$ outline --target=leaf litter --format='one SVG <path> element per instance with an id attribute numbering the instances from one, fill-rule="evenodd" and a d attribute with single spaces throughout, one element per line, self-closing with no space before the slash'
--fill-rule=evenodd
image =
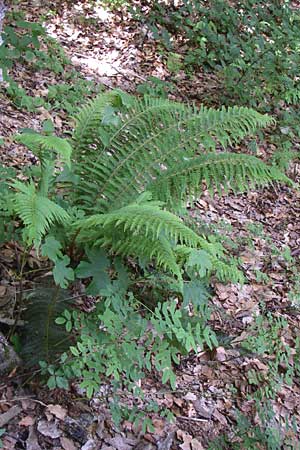
<path id="1" fill-rule="evenodd" d="M 262 312 L 262 302 L 268 311 L 287 321 L 288 327 L 281 336 L 282 343 L 290 343 L 295 332 L 299 333 L 300 324 L 298 307 L 299 293 L 289 259 L 293 256 L 295 265 L 299 268 L 300 244 L 300 220 L 299 193 L 287 187 L 275 186 L 235 196 L 229 194 L 222 198 L 204 195 L 190 211 L 193 218 L 204 219 L 216 232 L 224 234 L 240 260 L 249 284 L 242 286 L 213 282 L 214 293 L 211 325 L 219 334 L 220 346 L 213 351 L 205 351 L 182 359 L 176 371 L 177 387 L 175 392 L 159 384 L 151 374 L 144 381 L 145 402 L 154 400 L 160 405 L 168 408 L 175 414 L 175 423 L 171 424 L 152 413 L 154 432 L 148 430 L 144 435 L 125 420 L 120 430 L 115 428 L 106 404 L 95 397 L 90 403 L 77 399 L 76 386 L 71 393 L 55 389 L 50 392 L 33 385 L 26 389 L 14 381 L 14 376 L 0 381 L 0 422 L 7 430 L 3 438 L 4 449 L 23 448 L 30 450 L 61 448 L 65 450 L 122 449 L 167 449 L 200 450 L 207 447 L 209 441 L 226 430 L 230 431 L 236 420 L 235 412 L 237 408 L 255 424 L 261 420 L 255 414 L 254 402 L 248 396 L 254 389 L 249 380 L 249 371 L 253 370 L 263 376 L 268 374 L 269 356 L 245 351 L 240 345 L 252 334 L 251 327 Z M 114 14 L 90 10 L 83 0 L 72 5 L 62 2 L 55 2 L 57 13 L 46 18 L 47 29 L 61 43 L 72 62 L 84 78 L 109 87 L 118 87 L 134 93 L 136 86 L 152 75 L 168 81 L 170 73 L 157 48 L 157 44 L 147 33 L 122 13 Z M 23 128 L 41 129 L 43 121 L 54 117 L 56 132 L 61 135 L 68 131 L 64 127 L 67 112 L 59 110 L 50 113 L 42 107 L 30 112 L 18 109 L 1 91 L 0 95 L 1 111 L 0 117 L 1 135 L 6 139 L 0 157 L 3 164 L 20 169 L 36 162 L 32 154 L 10 140 L 9 136 Z M 218 91 L 217 79 L 200 73 L 192 81 L 182 73 L 175 75 L 177 88 L 171 97 L 180 100 L 202 101 L 207 88 L 211 93 Z M 272 403 L 276 421 L 294 418 L 299 427 L 300 384 L 296 379 L 291 386 L 284 383 Z M 12 75 L 29 93 L 47 96 L 47 87 L 60 81 L 58 76 L 46 70 L 32 74 L 22 67 Z M 9 246 L 2 246 L 0 258 L 13 268 L 14 252 Z M 27 8 L 27 2 L 20 2 L 19 7 L 26 11 L 30 20 L 36 20 L 40 13 L 38 8 Z M 260 146 L 261 156 L 267 159 L 270 146 L 267 141 Z M 135 398 L 126 398 L 121 391 L 122 401 L 130 406 L 135 403 Z M 299 166 L 291 168 L 294 180 L 299 182 Z M 0 300 L 5 295 L 7 286 L 2 281 Z M 11 278 L 6 272 L 2 277 L 10 282 Z M 95 26 L 93 20 L 95 13 L 98 18 Z M 290 430 L 291 440 L 296 437 Z"/>

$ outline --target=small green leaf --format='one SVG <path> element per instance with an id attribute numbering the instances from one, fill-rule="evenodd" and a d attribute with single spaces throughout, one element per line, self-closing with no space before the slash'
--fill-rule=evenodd
<path id="1" fill-rule="evenodd" d="M 71 353 L 75 356 L 78 357 L 80 354 L 77 348 L 73 346 L 71 346 L 70 349 Z"/>
<path id="2" fill-rule="evenodd" d="M 53 374 L 48 380 L 47 385 L 49 389 L 55 389 L 57 385 L 56 384 L 56 378 Z"/>
<path id="3" fill-rule="evenodd" d="M 59 388 L 68 390 L 69 388 L 69 384 L 66 378 L 64 377 L 57 376 L 56 379 L 57 387 L 59 387 Z"/>
<path id="4" fill-rule="evenodd" d="M 61 325 L 65 323 L 66 321 L 67 320 L 63 317 L 59 317 L 55 319 L 55 323 L 59 325 Z"/>
<path id="5" fill-rule="evenodd" d="M 74 279 L 74 272 L 72 268 L 68 267 L 68 266 L 70 262 L 70 258 L 69 257 L 65 255 L 62 259 L 57 260 L 53 270 L 53 275 L 55 283 L 61 287 L 62 288 L 67 288 L 69 281 L 73 281 Z"/>
<path id="6" fill-rule="evenodd" d="M 69 320 L 71 320 L 71 313 L 67 310 L 64 311 L 64 316 Z"/>
<path id="7" fill-rule="evenodd" d="M 41 246 L 41 252 L 42 256 L 48 257 L 48 258 L 54 262 L 55 262 L 60 258 L 62 257 L 62 251 L 61 253 L 62 246 L 60 242 L 56 240 L 53 236 L 49 236 L 45 239 L 45 243 Z"/>
<path id="8" fill-rule="evenodd" d="M 93 393 L 94 391 L 94 387 L 91 385 L 90 384 L 87 388 L 87 396 L 89 399 L 92 398 Z"/>
<path id="9" fill-rule="evenodd" d="M 54 131 L 54 126 L 52 120 L 48 119 L 44 121 L 42 125 L 42 130 L 46 133 L 53 133 Z"/>

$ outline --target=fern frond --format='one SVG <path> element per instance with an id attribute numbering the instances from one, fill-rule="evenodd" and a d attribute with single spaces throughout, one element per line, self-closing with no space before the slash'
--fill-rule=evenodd
<path id="1" fill-rule="evenodd" d="M 48 136 L 35 133 L 24 133 L 19 135 L 15 136 L 15 140 L 21 143 L 26 146 L 41 160 L 41 164 L 43 165 L 45 160 L 49 159 L 48 151 L 55 151 L 59 156 L 64 163 L 70 166 L 71 160 L 72 148 L 70 144 L 66 139 L 60 138 L 56 136 Z"/>
<path id="2" fill-rule="evenodd" d="M 69 216 L 65 210 L 52 201 L 38 193 L 34 184 L 33 183 L 27 184 L 16 181 L 11 186 L 18 190 L 14 197 L 14 206 L 15 212 L 19 215 L 23 222 L 27 233 L 28 241 L 38 247 L 43 236 L 54 223 L 65 223 L 69 220 Z"/>
<path id="3" fill-rule="evenodd" d="M 288 184 L 292 184 L 291 180 L 274 167 L 266 165 L 264 162 L 255 157 L 249 155 L 229 153 L 212 153 L 193 158 L 163 172 L 158 178 L 146 187 L 152 193 L 153 197 L 170 204 L 175 204 L 185 199 L 188 195 L 191 201 L 200 194 L 202 190 L 202 184 L 205 180 L 206 187 L 211 191 L 215 189 L 220 193 L 232 190 L 235 192 L 247 190 L 273 181 L 282 181 Z"/>
<path id="4" fill-rule="evenodd" d="M 71 292 L 51 286 L 40 286 L 35 287 L 32 293 L 27 295 L 25 301 L 26 309 L 23 316 L 25 321 L 25 325 L 21 334 L 21 355 L 26 366 L 32 366 L 37 364 L 41 360 L 45 360 L 49 362 L 54 361 L 55 357 L 68 349 L 71 341 L 71 337 L 62 326 L 56 324 L 55 320 L 70 305 Z"/>
<path id="5" fill-rule="evenodd" d="M 197 245 L 199 238 L 190 228 L 186 227 L 182 221 L 175 215 L 167 211 L 161 210 L 158 206 L 132 204 L 108 214 L 104 214 L 94 215 L 84 220 L 77 225 L 81 228 L 87 230 L 92 230 L 101 227 L 104 231 L 113 228 L 121 228 L 124 232 L 128 231 L 135 234 L 140 234 L 151 239 L 157 239 L 161 234 L 171 240 L 193 246 Z"/>
<path id="6" fill-rule="evenodd" d="M 164 270 L 169 272 L 177 277 L 181 281 L 182 277 L 180 267 L 177 262 L 175 253 L 174 252 L 172 246 L 168 240 L 162 236 L 156 239 L 152 239 L 139 235 L 134 235 L 127 233 L 120 235 L 119 239 L 115 239 L 115 235 L 113 232 L 111 237 L 107 235 L 101 240 L 97 241 L 97 244 L 109 249 L 112 252 L 121 256 L 126 257 L 130 256 L 138 259 L 143 255 L 143 259 L 149 262 L 155 261 L 156 265 Z"/>
<path id="7" fill-rule="evenodd" d="M 208 236 L 207 239 L 201 238 L 199 246 L 202 250 L 196 250 L 190 247 L 180 245 L 176 247 L 175 251 L 178 259 L 181 261 L 181 265 L 194 266 L 198 273 L 204 277 L 214 274 L 219 281 L 224 282 L 240 283 L 243 284 L 245 280 L 243 273 L 238 268 L 236 259 L 228 258 L 228 256 L 225 249 L 220 242 L 212 241 L 211 243 L 208 239 L 213 237 Z M 196 255 L 191 262 L 190 258 L 194 254 Z"/>
<path id="8" fill-rule="evenodd" d="M 119 254 L 129 256 L 146 256 L 150 259 L 154 257 L 159 266 L 169 270 L 178 276 L 180 272 L 171 243 L 177 244 L 178 243 L 190 246 L 195 247 L 199 244 L 200 240 L 199 236 L 186 226 L 178 217 L 171 213 L 160 208 L 160 205 L 154 202 L 148 202 L 148 204 L 132 204 L 111 213 L 93 215 L 88 218 L 75 223 L 74 227 L 79 230 L 78 241 L 87 244 L 98 245 L 106 247 L 111 247 L 113 251 Z"/>
<path id="9" fill-rule="evenodd" d="M 218 141 L 224 146 L 240 140 L 246 135 L 255 131 L 259 127 L 266 126 L 274 123 L 272 118 L 262 115 L 251 109 L 236 107 L 226 109 L 214 110 L 203 107 L 199 109 L 166 100 L 147 98 L 143 100 L 134 99 L 132 105 L 120 116 L 121 124 L 117 127 L 105 127 L 106 145 L 99 138 L 99 131 L 94 130 L 87 142 L 89 146 L 75 163 L 75 170 L 81 178 L 77 193 L 78 202 L 88 210 L 94 209 L 96 204 L 101 213 L 114 209 L 129 203 L 166 170 L 183 163 L 186 158 L 192 158 L 195 154 L 213 148 Z M 95 115 L 98 121 L 98 130 L 101 126 L 101 113 Z M 76 129 L 73 135 L 78 142 L 78 133 Z M 92 108 L 92 102 L 88 108 Z M 100 101 L 105 102 L 105 98 Z"/>
<path id="10" fill-rule="evenodd" d="M 284 92 L 283 98 L 286 103 L 291 105 L 295 105 L 299 104 L 300 98 L 300 89 L 295 87 L 291 89 Z"/>
<path id="11" fill-rule="evenodd" d="M 76 151 L 75 158 L 78 159 L 82 159 L 82 152 L 85 156 L 90 145 L 101 144 L 101 136 L 104 137 L 101 134 L 101 128 L 105 128 L 102 122 L 105 114 L 105 110 L 109 107 L 112 107 L 120 105 L 122 96 L 127 95 L 118 90 L 114 90 L 109 92 L 99 94 L 96 98 L 90 100 L 86 105 L 82 107 L 74 118 L 75 122 L 75 128 L 72 137 L 73 144 Z"/>

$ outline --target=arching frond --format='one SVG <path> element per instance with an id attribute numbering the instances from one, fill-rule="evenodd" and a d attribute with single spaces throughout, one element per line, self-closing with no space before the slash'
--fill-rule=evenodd
<path id="1" fill-rule="evenodd" d="M 154 202 L 148 202 L 148 204 L 132 204 L 110 213 L 93 215 L 86 219 L 76 222 L 74 226 L 80 231 L 77 238 L 79 242 L 92 245 L 98 245 L 111 248 L 114 252 L 123 255 L 127 255 L 148 257 L 149 260 L 155 257 L 156 262 L 165 269 L 169 270 L 175 275 L 180 276 L 180 270 L 177 264 L 175 255 L 172 243 L 176 244 L 179 243 L 194 247 L 200 243 L 200 239 L 198 235 L 185 225 L 178 217 L 171 213 L 160 208 L 160 205 Z"/>
<path id="2" fill-rule="evenodd" d="M 123 92 L 118 90 L 114 90 L 109 92 L 99 94 L 97 97 L 91 100 L 81 108 L 75 117 L 75 128 L 72 137 L 73 142 L 76 154 L 75 155 L 76 160 L 84 160 L 84 156 L 89 152 L 94 144 L 101 145 L 104 139 L 106 134 L 103 130 L 105 126 L 104 118 L 108 108 L 113 107 L 120 106 L 125 96 L 129 98 L 129 96 Z"/>
<path id="3" fill-rule="evenodd" d="M 26 184 L 17 181 L 11 186 L 20 191 L 15 194 L 14 201 L 14 208 L 16 212 L 20 217 L 24 223 L 27 234 L 28 241 L 33 243 L 38 246 L 44 234 L 45 234 L 52 224 L 57 223 L 65 223 L 69 220 L 69 216 L 65 210 L 48 198 L 41 195 L 37 192 L 34 183 Z"/>
<path id="4" fill-rule="evenodd" d="M 266 165 L 264 162 L 255 157 L 243 154 L 225 153 L 212 153 L 196 157 L 175 166 L 165 171 L 146 187 L 155 198 L 173 205 L 189 197 L 191 201 L 196 197 L 200 195 L 202 188 L 202 182 L 204 181 L 208 189 L 212 190 L 217 189 L 220 193 L 232 190 L 235 192 L 247 190 L 274 181 L 282 181 L 288 184 L 292 184 L 291 180 L 274 167 Z"/>
<path id="5" fill-rule="evenodd" d="M 101 124 L 101 114 L 98 109 L 95 115 L 97 126 L 89 137 L 82 157 L 82 151 L 75 162 L 75 169 L 81 180 L 77 187 L 77 201 L 90 212 L 96 207 L 102 212 L 120 207 L 129 203 L 148 187 L 157 177 L 163 177 L 165 172 L 174 171 L 187 160 L 214 148 L 217 142 L 225 146 L 238 141 L 246 135 L 254 133 L 257 128 L 272 124 L 273 119 L 248 108 L 238 107 L 216 110 L 203 107 L 199 109 L 162 99 L 147 98 L 143 100 L 134 99 L 131 106 L 125 112 L 120 114 L 120 125 L 104 127 Z M 103 114 L 106 97 L 95 100 L 95 106 L 101 100 Z M 78 130 L 74 130 L 74 141 L 78 143 Z M 88 108 L 92 118 L 92 102 Z M 101 130 L 105 135 L 105 139 L 100 139 Z"/>
<path id="6" fill-rule="evenodd" d="M 21 143 L 26 146 L 41 160 L 42 166 L 45 160 L 49 159 L 48 151 L 55 151 L 64 163 L 65 163 L 70 167 L 71 159 L 72 148 L 70 144 L 66 139 L 60 138 L 56 136 L 48 136 L 35 133 L 23 133 L 15 137 L 15 140 Z"/>

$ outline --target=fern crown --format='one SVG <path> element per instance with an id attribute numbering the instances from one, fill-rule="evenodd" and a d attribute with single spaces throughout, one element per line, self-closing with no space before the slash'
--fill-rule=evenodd
<path id="1" fill-rule="evenodd" d="M 147 97 L 143 99 L 130 97 L 119 90 L 99 95 L 82 108 L 75 118 L 75 126 L 70 143 L 64 145 L 59 138 L 34 135 L 20 138 L 25 145 L 38 146 L 44 151 L 55 149 L 68 164 L 71 156 L 73 174 L 77 181 L 69 190 L 71 203 L 84 210 L 86 218 L 74 222 L 72 228 L 76 235 L 78 243 L 107 247 L 116 253 L 154 259 L 162 267 L 181 278 L 181 272 L 175 247 L 204 248 L 204 240 L 186 226 L 180 218 L 164 209 L 178 210 L 188 199 L 192 200 L 201 194 L 204 184 L 212 191 L 216 189 L 220 192 L 230 190 L 239 191 L 272 181 L 291 181 L 281 173 L 253 156 L 221 152 L 220 148 L 236 143 L 259 128 L 272 125 L 273 119 L 248 108 L 240 107 L 223 108 L 218 110 L 189 106 L 167 100 Z M 29 238 L 38 242 L 55 221 L 61 223 L 70 220 L 65 211 L 45 196 L 47 191 L 37 192 L 33 184 L 21 187 L 18 182 L 14 186 L 21 191 L 16 196 L 16 209 L 29 231 Z M 217 267 L 216 253 L 208 246 L 212 260 Z"/>

